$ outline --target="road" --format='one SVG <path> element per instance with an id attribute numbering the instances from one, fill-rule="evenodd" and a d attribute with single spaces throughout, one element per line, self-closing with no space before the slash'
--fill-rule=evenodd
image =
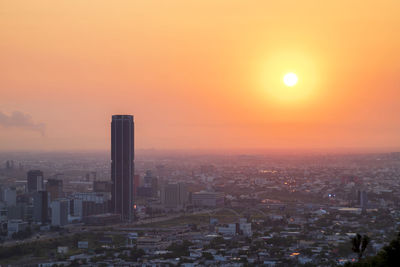
<path id="1" fill-rule="evenodd" d="M 179 213 L 160 217 L 144 219 L 130 224 L 120 224 L 97 226 L 88 226 L 81 224 L 75 224 L 68 225 L 64 228 L 68 230 L 68 232 L 61 235 L 57 232 L 50 232 L 42 233 L 37 239 L 38 235 L 36 233 L 30 238 L 22 240 L 10 240 L 0 244 L 7 247 L 39 241 L 49 240 L 51 239 L 73 235 L 77 233 L 87 232 L 94 231 L 98 231 L 104 229 L 105 227 L 109 228 L 122 229 L 128 229 L 131 227 L 142 226 L 147 224 L 166 221 L 184 216 L 198 215 L 203 214 L 210 214 L 218 210 L 202 210 L 191 213 Z"/>

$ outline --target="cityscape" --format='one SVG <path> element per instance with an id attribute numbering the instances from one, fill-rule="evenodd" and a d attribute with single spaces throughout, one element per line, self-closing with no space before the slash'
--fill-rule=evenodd
<path id="1" fill-rule="evenodd" d="M 396 236 L 399 227 L 400 183 L 400 153 L 279 155 L 215 155 L 160 153 L 142 151 L 140 157 L 134 155 L 134 119 L 132 115 L 113 115 L 111 126 L 111 158 L 103 153 L 16 153 L 1 154 L 1 180 L 1 260 L 3 264 L 50 266 L 86 265 L 91 266 L 185 266 L 208 265 L 236 266 L 251 265 L 276 266 L 296 265 L 301 266 L 342 265 L 356 261 L 358 256 L 352 249 L 350 240 L 358 234 L 368 235 L 370 241 L 363 257 L 375 255 Z"/>
<path id="2" fill-rule="evenodd" d="M 392 0 L 278 0 L 167 0 L 34 0 L 0 0 L 0 267 L 176 267 L 218 266 L 225 267 L 339 267 L 399 267 L 400 260 L 400 1 Z"/>

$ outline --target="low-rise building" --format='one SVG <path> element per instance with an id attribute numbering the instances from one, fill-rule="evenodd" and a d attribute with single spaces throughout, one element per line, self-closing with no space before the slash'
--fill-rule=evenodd
<path id="1" fill-rule="evenodd" d="M 220 192 L 215 192 L 199 191 L 201 192 L 196 192 L 192 194 L 192 202 L 194 206 L 201 207 L 219 207 L 224 205 L 224 194 Z"/>
<path id="2" fill-rule="evenodd" d="M 26 230 L 28 227 L 28 223 L 21 220 L 9 220 L 8 223 L 7 228 L 8 232 L 8 236 L 10 236 L 14 234 L 14 233 L 18 233 L 18 232 Z"/>

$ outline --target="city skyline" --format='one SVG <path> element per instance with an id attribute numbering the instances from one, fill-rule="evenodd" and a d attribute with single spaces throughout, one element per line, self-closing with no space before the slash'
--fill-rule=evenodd
<path id="1" fill-rule="evenodd" d="M 239 266 L 348 266 L 400 266 L 400 34 L 400 0 L 395 0 L 250 0 L 204 0 L 200 1 L 166 0 L 58 0 L 0 0 L 0 266 Z"/>
<path id="2" fill-rule="evenodd" d="M 79 1 L 63 1 L 59 3 L 43 0 L 34 2 L 2 1 L 1 29 L 2 43 L 0 68 L 1 72 L 0 129 L 0 150 L 108 150 L 108 119 L 111 114 L 135 114 L 137 129 L 137 149 L 184 150 L 206 150 L 303 149 L 330 150 L 340 148 L 359 150 L 398 150 L 400 145 L 399 90 L 400 54 L 398 50 L 400 39 L 396 34 L 400 27 L 398 12 L 400 5 L 397 1 L 338 1 L 327 3 L 316 1 L 257 1 L 253 3 L 203 1 L 196 3 L 173 1 L 120 2 L 98 1 L 93 5 Z M 288 91 L 282 81 L 284 75 L 291 72 L 297 75 L 299 82 Z"/>

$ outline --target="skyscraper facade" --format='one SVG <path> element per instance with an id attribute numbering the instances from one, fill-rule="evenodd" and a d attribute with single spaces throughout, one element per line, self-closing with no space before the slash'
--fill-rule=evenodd
<path id="1" fill-rule="evenodd" d="M 113 212 L 121 215 L 121 220 L 129 222 L 133 220 L 133 214 L 134 196 L 133 197 L 134 184 L 134 120 L 132 115 L 113 115 L 111 125 L 111 168 L 112 190 L 111 204 Z"/>
<path id="2" fill-rule="evenodd" d="M 68 220 L 69 200 L 67 199 L 58 199 L 52 202 L 51 203 L 51 224 L 55 226 L 63 226 L 67 224 L 68 224 Z"/>
<path id="3" fill-rule="evenodd" d="M 44 179 L 43 172 L 39 170 L 30 170 L 27 174 L 27 191 L 30 192 L 36 192 L 44 189 L 43 182 Z"/>
<path id="4" fill-rule="evenodd" d="M 33 209 L 34 207 L 33 214 L 33 219 L 35 222 L 46 223 L 48 220 L 48 215 L 49 199 L 48 195 L 49 195 L 47 191 L 39 191 L 34 194 L 33 201 Z"/>

